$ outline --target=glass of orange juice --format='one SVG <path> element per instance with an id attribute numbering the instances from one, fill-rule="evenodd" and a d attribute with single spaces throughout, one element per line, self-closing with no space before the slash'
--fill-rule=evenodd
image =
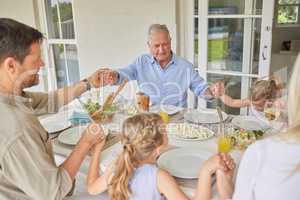
<path id="1" fill-rule="evenodd" d="M 231 140 L 229 133 L 230 134 L 232 130 L 232 126 L 225 126 L 225 124 L 221 123 L 219 128 L 218 131 L 218 141 L 217 139 L 218 145 L 218 152 L 221 153 L 229 153 L 232 147 L 232 143 Z"/>
<path id="2" fill-rule="evenodd" d="M 169 117 L 168 113 L 162 111 L 160 112 L 159 113 L 160 117 L 162 118 L 163 122 L 167 124 L 168 122 L 169 124 L 170 119 L 170 115 Z"/>
<path id="3" fill-rule="evenodd" d="M 222 137 L 224 136 L 220 136 L 218 139 L 218 152 L 221 153 L 226 153 L 230 152 L 231 148 L 231 140 L 228 136 Z"/>

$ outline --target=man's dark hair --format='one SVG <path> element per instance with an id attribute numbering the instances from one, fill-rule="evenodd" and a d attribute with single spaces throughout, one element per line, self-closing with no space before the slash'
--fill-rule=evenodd
<path id="1" fill-rule="evenodd" d="M 0 63 L 2 63 L 5 58 L 9 57 L 13 57 L 21 63 L 23 63 L 23 62 L 25 58 L 30 52 L 30 47 L 33 43 L 37 42 L 41 42 L 43 39 L 43 34 L 37 30 L 33 28 L 22 23 L 16 21 L 12 19 L 4 18 L 0 18 Z"/>

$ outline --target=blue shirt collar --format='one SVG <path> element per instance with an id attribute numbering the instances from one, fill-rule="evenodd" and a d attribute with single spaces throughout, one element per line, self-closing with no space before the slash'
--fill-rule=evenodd
<path id="1" fill-rule="evenodd" d="M 173 51 L 171 52 L 172 56 L 171 60 L 168 65 L 172 64 L 176 64 L 177 63 L 177 59 L 175 54 Z M 151 64 L 154 64 L 156 61 L 153 55 L 151 55 Z"/>

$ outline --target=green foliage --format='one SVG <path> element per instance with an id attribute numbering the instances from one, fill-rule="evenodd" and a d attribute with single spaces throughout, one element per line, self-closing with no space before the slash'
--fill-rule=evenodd
<path id="1" fill-rule="evenodd" d="M 298 7 L 296 6 L 279 6 L 278 9 L 277 21 L 279 24 L 292 23 L 297 23 L 298 19 Z"/>
<path id="2" fill-rule="evenodd" d="M 278 0 L 278 4 L 280 5 L 281 4 L 295 4 L 300 3 L 300 0 Z"/>
<path id="3" fill-rule="evenodd" d="M 208 41 L 208 61 L 211 62 L 209 61 L 224 60 L 228 53 L 228 38 L 225 38 L 221 39 L 213 39 Z"/>
<path id="4" fill-rule="evenodd" d="M 61 2 L 63 3 L 59 3 L 59 7 L 61 22 L 63 22 L 67 20 L 69 20 L 73 18 L 72 9 L 72 4 L 67 2 Z M 54 22 L 58 22 L 57 3 L 55 6 L 50 9 L 52 9 L 53 19 Z"/>

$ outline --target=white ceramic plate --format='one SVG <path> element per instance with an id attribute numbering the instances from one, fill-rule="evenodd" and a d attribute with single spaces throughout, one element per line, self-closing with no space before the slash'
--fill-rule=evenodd
<path id="1" fill-rule="evenodd" d="M 58 113 L 42 119 L 40 119 L 40 122 L 45 129 L 48 133 L 53 133 L 61 131 L 66 129 L 70 127 L 71 125 L 71 124 L 68 119 L 68 117 L 66 113 L 62 112 L 63 113 Z"/>
<path id="2" fill-rule="evenodd" d="M 83 126 L 77 126 L 66 130 L 61 133 L 58 137 L 58 141 L 64 144 L 71 145 L 76 145 L 80 138 L 81 138 L 82 134 L 87 127 L 87 125 Z"/>
<path id="3" fill-rule="evenodd" d="M 83 125 L 81 126 L 72 127 L 72 128 L 66 130 L 59 134 L 58 139 L 58 141 L 64 144 L 71 145 L 76 145 L 77 143 L 80 139 L 83 133 L 87 127 L 89 125 Z M 117 128 L 119 131 L 119 127 L 110 126 L 112 125 L 110 124 L 106 124 L 102 125 L 102 126 L 104 130 L 104 133 L 107 134 L 110 132 L 108 131 L 116 131 Z"/>
<path id="4" fill-rule="evenodd" d="M 265 122 L 261 121 L 257 118 L 253 116 L 237 116 L 233 118 L 232 123 L 234 126 L 247 130 L 265 130 L 269 128 L 269 127 Z"/>
<path id="5" fill-rule="evenodd" d="M 159 157 L 158 162 L 159 167 L 167 171 L 173 176 L 180 178 L 190 179 L 194 179 L 198 178 L 198 173 L 203 162 L 209 158 L 212 154 L 212 153 L 205 151 L 195 147 L 186 147 L 182 148 L 178 148 L 170 150 L 164 153 Z"/>
<path id="6" fill-rule="evenodd" d="M 167 126 L 167 131 L 170 136 L 175 138 L 179 140 L 196 141 L 201 140 L 205 140 L 210 138 L 214 136 L 214 132 L 207 128 L 199 125 L 186 123 L 169 123 Z"/>
<path id="7" fill-rule="evenodd" d="M 220 121 L 218 114 L 216 109 L 199 109 L 197 110 L 190 110 L 184 114 L 184 116 L 185 120 L 189 121 L 189 122 L 202 124 L 213 123 L 219 123 Z M 222 112 L 223 118 L 223 120 L 226 120 L 228 116 L 225 112 Z"/>
<path id="8" fill-rule="evenodd" d="M 156 105 L 151 107 L 150 108 L 150 112 L 158 113 L 162 111 L 168 113 L 169 115 L 173 115 L 183 110 L 183 109 L 184 108 L 171 105 Z"/>

